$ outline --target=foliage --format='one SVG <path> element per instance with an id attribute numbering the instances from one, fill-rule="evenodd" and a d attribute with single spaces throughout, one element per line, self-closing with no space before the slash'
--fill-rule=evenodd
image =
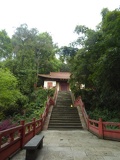
<path id="1" fill-rule="evenodd" d="M 2 68 L 2 72 L 0 69 L 0 90 L 1 88 L 0 97 L 0 104 L 1 110 L 0 115 L 0 119 L 5 119 L 3 118 L 11 116 L 16 112 L 21 114 L 24 108 L 25 109 L 28 105 L 28 104 L 32 103 L 31 98 L 35 88 L 34 89 L 35 83 L 37 86 L 38 80 L 38 73 L 48 73 L 52 71 L 60 71 L 61 61 L 55 57 L 58 48 L 57 46 L 53 44 L 52 38 L 50 34 L 46 32 L 42 33 L 39 33 L 37 29 L 33 28 L 29 29 L 27 25 L 28 24 L 23 24 L 16 28 L 16 29 L 11 39 L 7 34 L 5 30 L 0 31 L 0 67 Z M 39 104 L 43 106 L 43 102 L 40 101 L 43 101 L 38 99 L 35 103 L 39 106 Z M 41 84 L 38 85 L 41 86 Z M 43 98 L 42 96 L 41 99 Z"/>
<path id="2" fill-rule="evenodd" d="M 45 108 L 47 100 L 47 97 L 51 96 L 52 97 L 54 93 L 54 89 L 49 89 L 37 88 L 31 95 L 31 102 L 25 106 L 25 109 L 24 107 L 23 112 L 18 114 L 19 113 L 14 113 L 13 120 L 13 121 L 17 122 L 15 121 L 21 121 L 19 120 L 23 119 L 27 122 L 31 121 L 34 118 L 38 119 L 43 112 Z"/>
<path id="3" fill-rule="evenodd" d="M 60 48 L 59 47 L 57 54 L 61 62 L 60 71 L 65 72 L 70 72 L 70 66 L 69 66 L 71 62 L 71 60 L 75 55 L 78 50 L 79 49 L 74 47 L 68 46 L 70 47 L 64 46 Z"/>
<path id="4" fill-rule="evenodd" d="M 1 122 L 0 123 L 0 131 L 1 131 L 12 128 L 13 127 L 17 126 L 17 124 L 15 122 L 13 125 L 13 121 L 12 123 L 11 119 L 7 119 Z"/>
<path id="5" fill-rule="evenodd" d="M 89 114 L 95 118 L 101 117 L 103 113 L 103 119 L 105 119 L 109 116 L 108 120 L 109 119 L 113 119 L 115 118 L 120 119 L 119 109 L 120 105 L 120 98 L 119 100 L 120 94 L 120 80 L 119 82 L 120 77 L 119 73 L 120 67 L 120 31 L 120 13 L 119 9 L 117 9 L 113 11 L 110 11 L 106 8 L 101 11 L 102 17 L 102 22 L 98 25 L 96 30 L 92 30 L 85 26 L 76 26 L 75 31 L 79 36 L 76 42 L 81 47 L 79 50 L 72 59 L 71 62 L 70 68 L 72 75 L 71 73 L 71 78 L 70 82 L 72 87 L 73 92 L 80 92 L 82 95 L 85 103 L 87 107 L 88 111 L 92 111 Z M 80 91 L 80 84 L 85 84 L 86 88 L 88 88 L 91 90 L 86 90 Z"/>
<path id="6" fill-rule="evenodd" d="M 100 96 L 100 100 L 99 105 L 102 104 L 107 107 L 112 111 L 114 109 L 119 111 L 120 101 L 118 97 L 120 96 L 120 88 L 119 90 L 120 83 L 119 81 L 120 77 L 119 73 L 120 67 L 120 45 L 119 47 L 120 39 L 120 31 L 119 27 L 120 23 L 120 11 L 114 10 L 116 11 L 108 12 L 104 18 L 102 25 L 103 34 L 104 40 L 104 54 L 100 57 L 95 65 L 96 69 L 97 68 L 93 74 L 93 75 L 92 79 L 98 91 Z"/>
<path id="7" fill-rule="evenodd" d="M 18 113 L 14 113 L 12 120 L 14 123 L 16 122 L 20 123 L 21 120 L 25 120 L 25 122 L 31 122 L 33 118 L 39 119 L 41 114 L 42 114 L 45 108 L 46 107 L 39 108 L 41 107 L 36 107 L 35 109 L 34 104 L 32 107 L 32 103 L 30 106 L 29 104 L 29 108 L 25 110 L 24 114 Z"/>
<path id="8" fill-rule="evenodd" d="M 62 62 L 60 66 L 60 72 L 70 72 L 70 70 L 69 65 L 63 62 Z"/>
<path id="9" fill-rule="evenodd" d="M 55 89 L 45 89 L 40 87 L 40 88 L 34 91 L 31 95 L 32 103 L 34 102 L 34 104 L 37 108 L 37 106 L 42 107 L 44 107 L 44 104 L 47 99 L 47 97 L 52 96 L 53 96 L 54 90 Z"/>
<path id="10" fill-rule="evenodd" d="M 58 54 L 60 58 L 60 59 L 62 62 L 66 62 L 69 61 L 73 56 L 74 58 L 74 56 L 78 50 L 77 48 L 64 46 L 65 47 L 61 47 L 59 50 Z"/>
<path id="11" fill-rule="evenodd" d="M 38 73 L 48 73 L 51 71 L 58 71 L 60 67 L 60 62 L 55 56 L 55 54 L 57 50 L 57 46 L 53 44 L 52 39 L 52 38 L 49 33 L 45 32 L 46 33 L 39 33 L 37 29 L 36 28 L 28 29 L 28 28 L 27 24 L 22 24 L 17 28 L 14 34 L 11 39 L 8 37 L 12 46 L 11 52 L 8 52 L 5 61 L 1 63 L 3 67 L 7 68 L 17 77 L 19 84 L 18 86 L 21 92 L 29 98 L 30 94 L 34 91 L 34 84 L 37 84 L 38 80 Z M 2 46 L 6 45 L 6 39 L 4 38 L 2 43 L 5 44 Z M 4 54 L 1 58 L 2 59 L 4 58 Z"/>
<path id="12" fill-rule="evenodd" d="M 104 109 L 102 108 L 95 107 L 94 112 L 93 110 L 89 110 L 88 113 L 91 119 L 94 119 L 99 120 L 99 118 L 102 118 L 103 121 L 112 122 L 119 122 L 120 120 L 119 116 L 118 111 L 112 111 L 112 115 L 111 112 L 108 108 L 105 107 Z"/>
<path id="13" fill-rule="evenodd" d="M 10 114 L 9 111 L 13 109 L 10 109 L 15 105 L 16 107 L 17 102 L 20 101 L 22 102 L 25 98 L 20 92 L 17 87 L 18 83 L 17 79 L 16 78 L 8 69 L 4 69 L 0 68 L 0 106 L 1 112 L 0 116 L 1 115 L 0 119 L 2 119 L 5 115 L 6 110 L 8 113 L 9 114 Z"/>
<path id="14" fill-rule="evenodd" d="M 8 33 L 4 30 L 0 31 L 0 60 L 6 59 L 6 58 L 11 56 L 12 49 L 12 45 L 11 40 L 7 34 Z"/>

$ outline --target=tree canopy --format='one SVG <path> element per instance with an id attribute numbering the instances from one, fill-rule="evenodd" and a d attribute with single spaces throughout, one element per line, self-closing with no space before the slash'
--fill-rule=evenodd
<path id="1" fill-rule="evenodd" d="M 16 29 L 12 37 L 10 38 L 5 30 L 0 31 L 0 79 L 0 88 L 2 88 L 1 92 L 0 93 L 0 107 L 11 106 L 21 107 L 21 105 L 27 105 L 27 103 L 30 103 L 32 94 L 34 91 L 34 87 L 38 82 L 38 73 L 48 73 L 52 71 L 59 71 L 60 67 L 63 63 L 58 59 L 57 59 L 55 55 L 58 49 L 58 47 L 54 44 L 53 43 L 52 38 L 50 34 L 46 32 L 42 33 L 39 33 L 37 29 L 33 28 L 29 29 L 27 25 L 28 24 L 23 24 L 16 28 Z M 26 102 L 24 104 L 24 98 Z M 41 83 L 40 86 L 42 85 Z"/>
<path id="2" fill-rule="evenodd" d="M 80 86 L 81 83 L 85 84 L 87 88 L 91 89 L 94 94 L 92 98 L 92 99 L 89 100 L 93 102 L 90 104 L 100 110 L 103 110 L 103 108 L 109 111 L 109 112 L 114 110 L 114 115 L 120 116 L 117 112 L 118 112 L 120 104 L 120 99 L 119 101 L 120 93 L 120 80 L 119 82 L 120 77 L 119 73 L 120 69 L 120 28 L 120 13 L 119 9 L 117 9 L 113 11 L 109 11 L 107 8 L 103 9 L 101 13 L 102 17 L 102 22 L 97 26 L 96 30 L 92 30 L 85 26 L 79 25 L 81 26 L 76 26 L 75 31 L 79 36 L 75 44 L 79 44 L 81 48 L 77 53 L 72 60 L 71 67 L 71 74 L 72 72 L 71 81 L 71 85 L 74 91 L 75 85 L 73 84 L 80 84 L 76 86 Z M 113 116 L 109 117 L 110 118 Z"/>
<path id="3" fill-rule="evenodd" d="M 95 30 L 89 28 L 83 25 L 77 25 L 75 28 L 75 33 L 78 34 L 78 39 L 70 45 L 59 48 L 53 43 L 52 37 L 48 32 L 41 33 L 35 28 L 28 29 L 27 24 L 23 24 L 16 28 L 15 32 L 11 39 L 5 30 L 0 31 L 0 90 L 1 88 L 0 97 L 0 107 L 7 106 L 8 102 L 10 104 L 25 105 L 21 98 L 23 95 L 23 99 L 26 99 L 26 103 L 30 102 L 32 95 L 34 91 L 34 84 L 37 84 L 38 80 L 38 73 L 42 73 L 47 74 L 52 71 L 71 71 L 71 76 L 70 83 L 72 91 L 78 94 L 77 92 L 84 94 L 88 94 L 90 98 L 86 98 L 86 104 L 93 110 L 98 112 L 104 110 L 107 112 L 111 120 L 113 115 L 117 115 L 117 117 L 120 117 L 119 111 L 120 101 L 120 80 L 119 82 L 120 76 L 119 74 L 120 68 L 120 10 L 116 9 L 113 11 L 109 11 L 106 7 L 101 11 L 102 21 L 98 25 Z M 85 83 L 86 89 L 81 91 L 79 86 Z M 114 110 L 114 114 L 110 115 L 110 112 Z M 60 56 L 56 59 L 56 54 Z"/>

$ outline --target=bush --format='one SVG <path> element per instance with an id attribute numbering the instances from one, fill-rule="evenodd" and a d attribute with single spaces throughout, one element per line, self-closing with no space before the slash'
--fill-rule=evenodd
<path id="1" fill-rule="evenodd" d="M 14 125 L 10 119 L 7 119 L 3 121 L 0 123 L 0 131 L 1 131 L 12 128 L 13 127 L 17 126 L 16 122 Z"/>
<path id="2" fill-rule="evenodd" d="M 34 91 L 31 95 L 31 99 L 30 103 L 28 103 L 24 106 L 22 114 L 20 113 L 18 114 L 14 113 L 13 120 L 16 121 L 25 120 L 27 122 L 31 121 L 34 118 L 40 118 L 40 116 L 43 112 L 44 111 L 47 98 L 48 97 L 53 95 L 54 93 L 54 89 L 48 89 L 38 88 L 38 89 Z"/>
<path id="3" fill-rule="evenodd" d="M 75 91 L 74 94 L 76 98 L 79 96 L 81 96 L 84 103 L 87 111 L 91 110 L 91 109 L 95 107 L 93 107 L 95 103 L 95 91 L 92 89 L 79 89 Z"/>
<path id="4" fill-rule="evenodd" d="M 19 102 L 17 101 L 22 102 L 26 97 L 22 95 L 20 91 L 18 90 L 17 85 L 18 87 L 18 82 L 16 78 L 8 69 L 4 69 L 0 68 L 0 106 L 1 112 L 4 114 L 0 114 L 0 120 L 7 117 L 8 116 L 13 114 L 15 110 L 18 110 L 19 105 L 17 103 Z"/>
<path id="5" fill-rule="evenodd" d="M 110 108 L 111 107 L 106 106 L 106 103 L 100 103 L 100 97 L 96 90 L 90 89 L 83 89 L 81 90 L 76 90 L 75 95 L 77 96 L 81 95 L 83 101 L 85 105 L 86 110 L 91 119 L 99 120 L 99 118 L 101 118 L 104 120 L 102 121 L 118 122 L 120 121 L 120 112 L 118 112 L 118 111 L 114 109 L 114 106 Z M 107 104 L 112 101 L 109 100 Z"/>

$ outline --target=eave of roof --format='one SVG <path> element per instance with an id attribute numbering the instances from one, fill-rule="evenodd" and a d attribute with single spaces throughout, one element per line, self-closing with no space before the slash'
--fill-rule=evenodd
<path id="1" fill-rule="evenodd" d="M 46 78 L 55 79 L 67 79 L 65 80 L 70 79 L 70 72 L 50 72 L 50 74 L 38 74 L 38 76 Z"/>

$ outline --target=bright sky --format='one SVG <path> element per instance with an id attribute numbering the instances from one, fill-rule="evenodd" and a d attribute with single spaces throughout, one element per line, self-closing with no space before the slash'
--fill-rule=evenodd
<path id="1" fill-rule="evenodd" d="M 58 46 L 62 46 L 67 45 L 77 39 L 77 34 L 73 33 L 76 26 L 77 25 L 84 25 L 90 28 L 95 29 L 95 26 L 101 21 L 101 17 L 100 13 L 103 8 L 108 8 L 109 10 L 113 10 L 120 7 L 120 0 L 0 0 L 0 30 L 5 29 L 9 35 L 10 36 L 14 33 L 15 29 L 16 28 L 20 26 L 20 24 L 26 23 L 27 24 L 29 28 L 36 28 L 38 29 L 40 33 L 46 31 L 50 33 L 53 39 L 53 43 L 58 43 Z"/>

